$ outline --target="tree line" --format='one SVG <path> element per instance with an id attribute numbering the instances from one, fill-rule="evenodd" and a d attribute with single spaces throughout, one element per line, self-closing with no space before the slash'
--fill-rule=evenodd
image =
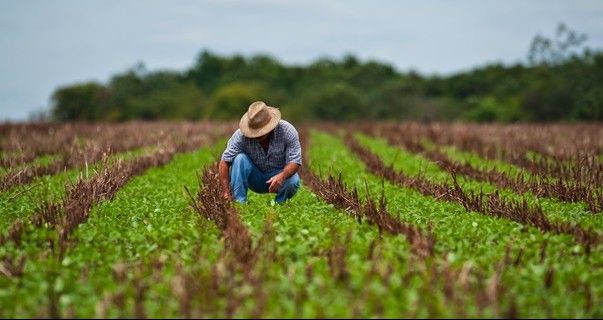
<path id="1" fill-rule="evenodd" d="M 268 55 L 241 56 L 221 56 L 209 51 L 201 51 L 191 69 L 180 71 L 148 71 L 142 64 L 114 76 L 106 83 L 88 82 L 57 88 L 53 94 L 50 116 L 53 120 L 123 121 L 137 119 L 193 119 L 230 120 L 239 118 L 251 102 L 261 100 L 280 108 L 285 118 L 299 121 L 310 120 L 327 120 L 338 121 L 376 119 L 431 121 L 435 120 L 498 121 L 504 122 L 527 121 L 558 121 L 562 120 L 603 121 L 603 52 L 584 47 L 585 35 L 574 32 L 561 23 L 552 38 L 537 35 L 532 41 L 526 62 L 512 65 L 492 64 L 447 76 L 425 76 L 413 71 L 399 72 L 391 65 L 376 61 L 362 61 L 350 54 L 339 59 L 322 58 L 306 66 L 287 65 Z"/>

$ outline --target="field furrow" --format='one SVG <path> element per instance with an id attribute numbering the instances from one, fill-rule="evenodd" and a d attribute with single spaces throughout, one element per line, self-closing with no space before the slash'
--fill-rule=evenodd
<path id="1" fill-rule="evenodd" d="M 26 185 L 15 186 L 9 190 L 0 193 L 0 230 L 4 233 L 17 218 L 26 218 L 30 217 L 38 206 L 46 202 L 58 202 L 65 194 L 66 186 L 74 183 L 78 178 L 85 177 L 89 177 L 97 171 L 101 170 L 103 161 L 92 164 L 87 167 L 63 171 L 54 175 L 38 177 L 30 183 Z M 107 163 L 113 163 L 117 161 L 127 161 L 152 150 L 138 150 L 117 154 L 106 159 Z"/>
<path id="2" fill-rule="evenodd" d="M 424 179 L 437 184 L 447 184 L 452 185 L 452 174 L 457 174 L 457 181 L 464 191 L 473 193 L 498 194 L 504 201 L 526 202 L 532 206 L 541 208 L 546 217 L 558 222 L 578 225 L 585 229 L 592 229 L 597 232 L 603 229 L 603 220 L 600 215 L 596 214 L 589 210 L 586 204 L 579 202 L 567 202 L 540 196 L 528 190 L 519 190 L 501 181 L 499 173 L 494 173 L 492 178 L 497 181 L 492 182 L 486 179 L 482 179 L 464 171 L 456 166 L 448 166 L 420 153 L 412 153 L 403 148 L 393 147 L 387 144 L 383 139 L 372 138 L 359 134 L 354 136 L 362 146 L 379 156 L 384 163 L 391 164 L 392 168 L 399 172 L 403 172 L 408 178 Z"/>
<path id="3" fill-rule="evenodd" d="M 64 170 L 86 166 L 96 162 L 109 155 L 138 148 L 155 146 L 160 148 L 164 146 L 173 144 L 181 146 L 185 146 L 196 138 L 202 137 L 207 134 L 212 134 L 212 128 L 218 132 L 226 128 L 203 123 L 195 125 L 191 124 L 147 123 L 127 123 L 125 124 L 101 124 L 97 126 L 82 126 L 79 131 L 75 130 L 62 139 L 62 143 L 51 151 L 47 150 L 48 154 L 57 154 L 56 159 L 47 164 L 32 164 L 20 169 L 12 169 L 0 178 L 0 191 L 4 191 L 16 186 L 29 183 L 39 176 L 52 175 Z M 11 131 L 7 139 L 13 143 L 9 145 L 14 149 L 20 150 L 25 146 L 34 147 L 38 144 L 44 144 L 44 140 L 27 143 L 27 136 L 13 136 Z M 45 148 L 41 146 L 37 149 L 29 150 L 37 156 L 36 150 Z"/>
<path id="4" fill-rule="evenodd" d="M 600 142 L 601 128 L 595 124 L 555 125 L 527 124 L 500 126 L 502 125 L 456 124 L 437 123 L 433 124 L 406 123 L 379 125 L 367 123 L 357 126 L 365 132 L 389 137 L 412 149 L 422 149 L 425 140 L 440 147 L 448 147 L 453 146 L 463 151 L 473 153 L 490 160 L 503 160 L 545 180 L 556 178 L 568 183 L 576 183 L 587 188 L 599 188 L 603 183 L 603 162 L 597 159 L 603 147 Z"/>
<path id="5" fill-rule="evenodd" d="M 38 206 L 45 202 L 54 202 L 64 195 L 65 185 L 72 183 L 79 177 L 88 177 L 101 168 L 102 162 L 86 162 L 83 167 L 63 171 L 51 176 L 35 177 L 29 184 L 13 186 L 8 190 L 0 192 L 0 230 L 7 230 L 12 223 L 18 218 L 28 218 Z M 121 153 L 116 153 L 112 155 L 104 154 L 102 160 L 108 156 L 109 162 L 120 159 L 126 160 L 131 159 L 153 150 L 172 149 L 176 152 L 187 152 L 194 149 L 210 140 L 220 137 L 230 125 L 217 125 L 204 124 L 194 127 L 185 126 L 178 131 L 191 134 L 185 139 L 174 136 L 168 137 L 157 147 L 142 149 Z M 0 235 L 5 233 L 0 231 Z"/>
<path id="6" fill-rule="evenodd" d="M 437 239 L 436 252 L 446 252 L 455 263 L 471 261 L 487 269 L 492 268 L 505 254 L 508 249 L 518 259 L 522 272 L 511 274 L 506 280 L 519 295 L 529 289 L 532 293 L 537 292 L 551 298 L 547 301 L 543 301 L 533 296 L 522 301 L 519 306 L 520 314 L 533 315 L 544 309 L 544 305 L 568 311 L 575 307 L 589 305 L 593 292 L 600 294 L 602 290 L 596 283 L 602 279 L 603 274 L 597 271 L 592 271 L 593 266 L 601 264 L 600 246 L 593 249 L 590 256 L 583 253 L 584 248 L 576 243 L 572 236 L 543 234 L 534 228 L 526 227 L 511 221 L 486 216 L 473 212 L 468 212 L 461 205 L 438 201 L 432 197 L 428 197 L 408 188 L 401 188 L 377 177 L 367 174 L 365 166 L 350 153 L 339 139 L 323 133 L 314 133 L 314 144 L 310 154 L 313 168 L 322 168 L 322 172 L 329 170 L 342 173 L 342 177 L 346 184 L 362 186 L 370 193 L 376 195 L 383 191 L 388 200 L 388 208 L 399 215 L 402 220 L 424 228 L 432 225 L 434 234 Z M 550 268 L 555 268 L 554 285 L 547 284 L 538 274 Z M 566 286 L 576 286 L 582 288 L 570 297 L 566 296 Z M 590 277 L 586 281 L 578 283 L 567 279 L 580 279 L 580 277 Z M 591 270 L 587 274 L 579 270 Z M 590 310 L 596 313 L 602 310 Z"/>
<path id="7" fill-rule="evenodd" d="M 102 214 L 97 212 L 106 204 L 114 202 L 100 202 L 106 198 L 113 198 L 114 194 L 120 195 L 119 189 L 128 182 L 131 178 L 144 172 L 155 165 L 163 165 L 177 161 L 172 159 L 176 153 L 189 151 L 185 148 L 195 149 L 200 140 L 191 139 L 195 143 L 187 144 L 186 148 L 175 147 L 171 149 L 158 151 L 153 154 L 139 157 L 107 168 L 95 175 L 91 179 L 81 180 L 68 190 L 62 203 L 51 203 L 40 207 L 37 215 L 38 219 L 33 219 L 30 228 L 23 228 L 20 234 L 25 233 L 25 239 L 18 238 L 17 242 L 11 241 L 3 247 L 3 256 L 8 259 L 17 260 L 19 256 L 32 257 L 41 254 L 48 257 L 39 261 L 31 259 L 26 259 L 22 274 L 5 284 L 19 287 L 36 277 L 38 281 L 50 281 L 41 277 L 50 277 L 53 282 L 60 281 L 62 271 L 70 271 L 61 267 L 69 257 L 71 251 L 80 249 L 80 229 L 89 230 L 90 225 L 96 226 L 95 222 L 97 214 L 101 220 Z M 29 299 L 39 307 L 33 309 L 34 314 L 50 316 L 59 314 L 67 307 L 67 312 L 75 312 L 73 306 L 62 306 L 48 297 L 47 292 L 36 292 L 38 301 Z M 104 221 L 99 230 L 92 228 L 93 232 L 105 230 L 110 234 L 115 235 L 112 229 L 103 229 L 108 226 L 116 226 Z M 62 290 L 52 290 L 54 296 L 62 297 L 71 296 Z M 93 257 L 98 257 L 98 253 L 113 249 L 107 246 L 104 250 L 97 251 L 93 250 L 87 252 Z M 18 253 L 19 247 L 30 253 L 23 256 Z M 113 221 L 119 225 L 132 220 Z M 113 239 L 105 239 L 101 243 L 106 245 Z M 127 242 L 122 244 L 128 247 L 132 244 Z M 194 169 L 187 173 L 194 176 Z M 105 266 L 111 269 L 112 263 Z M 147 233 L 152 231 L 146 226 Z M 102 293 L 94 297 L 101 298 Z M 164 168 L 154 168 L 159 171 Z M 73 279 L 75 288 L 77 282 Z M 70 272 L 82 271 L 78 269 Z M 90 284 L 95 283 L 92 278 Z M 130 212 L 122 212 L 126 215 Z M 130 200 L 124 199 L 125 203 Z M 152 185 L 145 186 L 153 188 Z M 181 184 L 177 190 L 182 188 Z M 73 240 L 74 231 L 76 235 Z"/>
<path id="8" fill-rule="evenodd" d="M 526 175 L 516 172 L 519 170 L 512 170 L 516 173 L 512 175 L 494 168 L 485 169 L 483 163 L 481 166 L 451 159 L 446 152 L 435 146 L 427 146 L 427 143 L 408 144 L 406 140 L 388 136 L 388 141 L 409 151 L 430 160 L 440 166 L 443 170 L 465 176 L 477 181 L 487 182 L 505 189 L 510 189 L 519 194 L 531 193 L 538 198 L 550 198 L 564 202 L 582 203 L 586 204 L 588 209 L 593 213 L 600 213 L 603 209 L 603 194 L 598 188 L 578 183 L 573 183 L 568 180 L 558 179 L 545 179 L 535 175 Z M 481 162 L 487 162 L 484 158 Z"/>
<path id="9" fill-rule="evenodd" d="M 97 132 L 113 127 L 137 136 L 111 143 L 124 146 L 152 139 L 139 136 L 154 130 L 175 129 L 172 134 L 156 132 L 162 141 L 149 147 L 103 156 L 100 161 L 34 179 L 0 193 L 0 317 L 87 318 L 538 318 L 598 318 L 603 316 L 603 222 L 597 203 L 597 166 L 585 165 L 583 173 L 595 173 L 595 177 L 574 176 L 563 181 L 543 171 L 534 172 L 509 162 L 510 156 L 537 162 L 544 158 L 578 169 L 573 156 L 582 148 L 589 156 L 600 149 L 600 142 L 589 140 L 572 147 L 561 135 L 567 129 L 570 137 L 594 136 L 600 129 L 589 125 L 544 126 L 543 148 L 523 133 L 540 126 L 484 126 L 410 123 L 318 124 L 313 128 L 300 126 L 299 136 L 302 147 L 301 187 L 290 201 L 277 205 L 274 194 L 259 194 L 249 191 L 247 204 L 233 203 L 223 197 L 216 162 L 225 146 L 224 132 L 231 124 L 135 123 L 114 125 L 76 124 L 0 126 L 0 150 L 8 170 L 36 169 L 34 163 L 18 163 L 32 158 L 39 165 L 51 162 L 43 157 L 61 157 L 66 143 L 105 145 L 121 135 Z M 458 137 L 438 137 L 455 132 Z M 391 136 L 406 133 L 411 137 Z"/>

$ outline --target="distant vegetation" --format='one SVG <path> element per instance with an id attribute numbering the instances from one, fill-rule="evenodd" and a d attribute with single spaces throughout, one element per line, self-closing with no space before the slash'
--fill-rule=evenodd
<path id="1" fill-rule="evenodd" d="M 262 100 L 281 109 L 285 117 L 294 120 L 309 120 L 402 119 L 426 121 L 437 120 L 500 121 L 504 122 L 577 120 L 598 121 L 603 120 L 603 52 L 590 50 L 583 45 L 587 36 L 574 32 L 561 23 L 552 39 L 539 35 L 532 41 L 526 63 L 511 65 L 493 64 L 449 76 L 427 76 L 412 72 L 398 72 L 393 66 L 375 61 L 361 61 L 351 55 L 338 59 L 320 59 L 307 66 L 286 65 L 267 55 L 243 56 L 220 56 L 204 50 L 190 69 L 181 72 L 169 71 L 148 72 L 142 64 L 115 76 L 106 84 L 91 82 L 58 88 L 52 96 L 51 119 L 60 121 L 83 120 L 123 121 L 134 119 L 238 119 L 251 101 Z"/>

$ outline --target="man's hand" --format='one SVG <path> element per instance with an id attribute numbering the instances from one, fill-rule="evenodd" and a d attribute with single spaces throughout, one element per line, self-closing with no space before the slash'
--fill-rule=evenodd
<path id="1" fill-rule="evenodd" d="M 282 171 L 281 173 L 277 174 L 271 178 L 265 183 L 270 184 L 269 188 L 269 192 L 272 193 L 277 193 L 280 188 L 283 184 L 285 180 L 285 176 Z"/>
<path id="2" fill-rule="evenodd" d="M 230 190 L 226 190 L 222 192 L 222 197 L 224 200 L 228 200 L 228 201 L 232 200 L 232 196 Z"/>

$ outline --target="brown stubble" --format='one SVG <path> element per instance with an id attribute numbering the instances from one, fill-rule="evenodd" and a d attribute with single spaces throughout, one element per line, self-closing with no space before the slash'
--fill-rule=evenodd
<path id="1" fill-rule="evenodd" d="M 219 260 L 215 265 L 212 273 L 217 280 L 216 297 L 223 298 L 226 303 L 224 307 L 224 315 L 229 318 L 235 316 L 241 309 L 245 301 L 251 300 L 255 303 L 250 313 L 252 317 L 259 317 L 264 313 L 268 294 L 264 288 L 267 275 L 266 264 L 274 260 L 275 248 L 270 245 L 274 237 L 271 218 L 266 220 L 262 236 L 254 246 L 250 231 L 240 218 L 240 214 L 231 201 L 223 198 L 216 163 L 206 168 L 201 175 L 199 181 L 199 191 L 195 197 L 187 190 L 191 199 L 191 207 L 203 218 L 211 221 L 219 228 L 224 247 Z M 193 299 L 202 293 L 198 292 L 190 292 L 185 298 Z M 241 289 L 247 286 L 252 289 L 248 292 Z M 183 301 L 182 305 L 191 304 Z M 199 283 L 198 288 L 204 285 Z M 242 275 L 241 279 L 236 275 Z"/>
<path id="2" fill-rule="evenodd" d="M 379 228 L 380 232 L 404 235 L 411 246 L 411 255 L 407 263 L 407 269 L 397 270 L 390 264 L 384 261 L 380 252 L 379 241 L 373 241 L 370 246 L 367 258 L 372 265 L 365 281 L 377 281 L 390 289 L 392 285 L 390 281 L 392 274 L 400 272 L 403 286 L 410 285 L 413 278 L 418 277 L 422 278 L 418 304 L 408 306 L 407 317 L 418 317 L 420 308 L 426 308 L 431 318 L 441 316 L 441 311 L 435 307 L 434 301 L 443 295 L 445 304 L 458 317 L 467 317 L 468 305 L 478 305 L 480 315 L 487 308 L 492 309 L 496 316 L 513 317 L 517 315 L 515 299 L 511 296 L 501 279 L 507 269 L 511 264 L 510 247 L 489 278 L 485 278 L 489 273 L 467 261 L 460 267 L 448 263 L 448 252 L 435 252 L 436 237 L 430 232 L 421 231 L 413 226 L 402 222 L 387 211 L 386 200 L 383 190 L 378 201 L 374 201 L 367 188 L 367 197 L 365 201 L 360 201 L 356 188 L 348 189 L 339 175 L 336 179 L 331 173 L 323 180 L 310 171 L 305 151 L 304 158 L 305 166 L 301 172 L 303 183 L 322 199 L 340 209 L 344 210 L 360 223 L 365 219 Z M 349 238 L 344 242 L 338 239 L 327 253 L 333 277 L 346 280 L 345 272 L 346 268 L 344 254 Z M 370 302 L 376 314 L 383 316 L 384 310 L 379 298 L 370 293 L 369 286 L 365 286 L 354 299 L 352 310 L 355 317 L 360 317 Z M 300 136 L 304 152 L 308 147 L 308 128 L 303 129 Z"/>
<path id="3" fill-rule="evenodd" d="M 508 188 L 519 194 L 530 192 L 540 198 L 552 198 L 567 202 L 584 202 L 590 212 L 599 213 L 603 210 L 603 191 L 600 184 L 603 179 L 603 166 L 592 157 L 578 156 L 576 161 L 567 160 L 547 161 L 541 159 L 529 161 L 540 164 L 532 166 L 546 167 L 550 169 L 536 170 L 538 174 L 528 176 L 524 174 L 518 174 L 512 176 L 505 172 L 494 169 L 478 168 L 469 164 L 451 160 L 445 153 L 441 151 L 439 145 L 435 148 L 427 149 L 421 140 L 427 138 L 437 141 L 442 140 L 437 134 L 421 126 L 401 125 L 400 127 L 386 126 L 382 127 L 378 124 L 365 124 L 359 128 L 365 133 L 374 136 L 379 135 L 384 137 L 391 144 L 403 147 L 413 153 L 421 155 L 432 161 L 448 172 L 466 176 L 478 181 L 485 181 L 502 188 Z M 543 177 L 542 174 L 549 175 L 545 172 L 563 172 L 552 176 L 562 176 L 555 179 Z M 438 131 L 438 134 L 451 134 L 444 131 Z M 596 173 L 591 177 L 586 177 L 587 173 Z M 550 157 L 562 157 L 559 155 L 551 154 Z M 552 169 L 555 165 L 559 169 Z M 531 151 L 524 148 L 526 152 Z"/>
<path id="4" fill-rule="evenodd" d="M 9 130 L 8 136 L 5 140 L 4 150 L 8 152 L 32 155 L 25 158 L 37 157 L 46 154 L 52 154 L 58 157 L 47 165 L 29 165 L 19 169 L 9 169 L 7 173 L 0 178 L 0 191 L 5 191 L 15 187 L 29 183 L 39 176 L 55 174 L 67 169 L 84 167 L 100 161 L 107 156 L 139 148 L 150 147 L 162 148 L 164 146 L 173 146 L 176 152 L 187 152 L 204 143 L 210 138 L 214 139 L 225 134 L 233 125 L 229 123 L 221 124 L 202 123 L 138 122 L 131 122 L 122 124 L 110 123 L 87 124 L 83 123 L 69 123 L 55 128 L 49 124 L 45 131 L 58 133 L 44 135 L 44 127 L 40 128 L 38 134 L 26 135 L 27 125 Z M 11 160 L 4 155 L 5 168 L 26 162 Z"/>
<path id="5" fill-rule="evenodd" d="M 0 236 L 0 245 L 4 245 L 7 241 L 12 241 L 18 246 L 23 235 L 27 231 L 29 226 L 38 228 L 43 227 L 50 230 L 45 248 L 44 254 L 48 259 L 49 264 L 47 274 L 49 283 L 53 283 L 60 267 L 60 263 L 70 244 L 70 236 L 77 227 L 88 220 L 92 207 L 102 201 L 111 200 L 120 188 L 124 186 L 131 178 L 144 173 L 147 169 L 167 164 L 177 153 L 191 151 L 213 141 L 226 130 L 221 124 L 215 127 L 207 126 L 201 131 L 187 139 L 166 141 L 153 152 L 126 161 L 118 160 L 111 163 L 104 154 L 103 163 L 100 170 L 94 171 L 91 177 L 81 176 L 76 182 L 67 185 L 65 196 L 58 202 L 47 202 L 38 207 L 35 213 L 27 220 L 17 219 L 10 228 L 7 235 Z M 62 313 L 58 303 L 61 293 L 53 290 L 54 286 L 50 285 L 48 292 L 48 303 L 45 315 L 51 317 L 59 317 Z M 17 260 L 21 264 L 17 257 L 6 257 L 6 266 L 14 266 Z M 144 301 L 144 286 L 136 284 L 139 288 L 138 297 Z M 137 304 L 136 314 L 143 316 L 141 304 Z M 22 273 L 15 272 L 19 277 Z"/>
<path id="6" fill-rule="evenodd" d="M 511 163 L 543 177 L 553 177 L 569 181 L 588 188 L 600 189 L 603 185 L 603 161 L 597 158 L 603 153 L 603 126 L 596 124 L 518 124 L 514 125 L 453 123 L 451 124 L 441 123 L 423 124 L 407 123 L 385 124 L 366 123 L 359 126 L 366 130 L 401 141 L 405 141 L 420 145 L 421 139 L 427 139 L 439 146 L 453 146 L 461 150 L 475 153 L 485 158 L 502 160 Z M 528 153 L 534 153 L 539 156 L 535 158 L 528 157 Z"/>
<path id="7" fill-rule="evenodd" d="M 348 135 L 344 140 L 352 152 L 358 156 L 364 163 L 369 171 L 374 174 L 403 187 L 415 189 L 424 195 L 431 196 L 438 200 L 444 200 L 461 204 L 466 210 L 478 212 L 495 217 L 508 219 L 516 222 L 537 228 L 545 232 L 560 234 L 571 234 L 579 243 L 583 244 L 588 255 L 592 246 L 600 243 L 602 239 L 600 235 L 593 231 L 580 226 L 562 222 L 553 222 L 548 219 L 539 205 L 529 205 L 526 199 L 516 200 L 509 200 L 501 198 L 498 192 L 489 194 L 468 192 L 462 189 L 458 183 L 455 172 L 450 174 L 453 182 L 452 186 L 445 183 L 434 183 L 421 176 L 410 177 L 401 172 L 396 171 L 391 165 L 387 165 L 376 155 L 358 143 L 352 136 Z"/>
<path id="8" fill-rule="evenodd" d="M 300 174 L 305 184 L 317 195 L 327 202 L 333 204 L 336 208 L 344 210 L 359 222 L 364 218 L 378 227 L 380 232 L 386 232 L 392 234 L 399 234 L 404 235 L 411 245 L 412 251 L 421 256 L 429 256 L 433 255 L 435 243 L 435 239 L 431 233 L 422 231 L 408 224 L 402 222 L 391 214 L 386 207 L 386 199 L 383 193 L 377 202 L 372 199 L 369 194 L 363 202 L 359 196 L 356 188 L 348 189 L 344 183 L 340 174 L 337 178 L 330 174 L 324 180 L 313 173 L 309 168 L 307 156 L 304 149 L 304 160 L 305 166 L 301 169 Z M 301 134 L 302 145 L 308 146 L 307 128 Z"/>

